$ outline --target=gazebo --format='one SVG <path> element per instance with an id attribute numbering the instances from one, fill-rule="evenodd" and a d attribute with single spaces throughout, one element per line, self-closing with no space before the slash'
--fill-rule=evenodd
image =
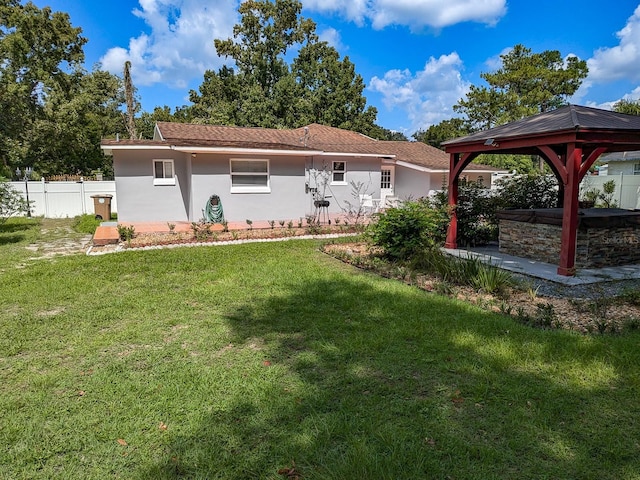
<path id="1" fill-rule="evenodd" d="M 552 111 L 546 112 L 504 125 L 445 142 L 443 146 L 450 155 L 450 167 L 448 187 L 448 201 L 450 206 L 456 206 L 458 199 L 458 183 L 461 172 L 480 154 L 520 154 L 541 156 L 550 167 L 557 178 L 560 187 L 559 198 L 563 209 L 559 266 L 557 271 L 559 275 L 570 276 L 575 274 L 576 239 L 577 233 L 579 184 L 592 165 L 603 153 L 640 150 L 640 116 L 628 115 L 605 110 L 575 105 L 568 105 Z M 448 230 L 445 247 L 457 249 L 457 217 L 454 209 Z"/>

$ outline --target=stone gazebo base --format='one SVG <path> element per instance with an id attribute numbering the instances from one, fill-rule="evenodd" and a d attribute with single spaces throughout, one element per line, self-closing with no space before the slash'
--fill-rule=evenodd
<path id="1" fill-rule="evenodd" d="M 640 211 L 617 209 L 594 209 L 579 209 L 575 267 L 580 268 L 597 268 L 640 263 Z M 559 209 L 513 210 L 505 210 L 498 213 L 499 225 L 499 248 L 500 252 L 557 265 L 560 257 L 563 211 Z"/>

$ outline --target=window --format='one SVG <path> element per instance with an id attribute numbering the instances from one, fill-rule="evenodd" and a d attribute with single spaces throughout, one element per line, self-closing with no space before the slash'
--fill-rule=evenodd
<path id="1" fill-rule="evenodd" d="M 154 185 L 175 185 L 174 166 L 174 160 L 153 160 L 154 176 Z"/>
<path id="2" fill-rule="evenodd" d="M 258 160 L 230 159 L 231 193 L 270 193 L 269 160 Z"/>
<path id="3" fill-rule="evenodd" d="M 640 175 L 640 163 L 636 163 L 635 165 L 634 163 L 633 175 Z"/>
<path id="4" fill-rule="evenodd" d="M 391 170 L 387 169 L 382 169 L 381 172 L 381 189 L 391 189 Z"/>
<path id="5" fill-rule="evenodd" d="M 342 161 L 334 161 L 332 171 L 332 184 L 346 184 L 346 162 Z"/>

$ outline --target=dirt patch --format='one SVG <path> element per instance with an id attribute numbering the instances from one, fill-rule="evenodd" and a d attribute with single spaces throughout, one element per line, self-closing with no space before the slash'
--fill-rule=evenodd
<path id="1" fill-rule="evenodd" d="M 541 295 L 534 283 L 517 282 L 499 295 L 491 295 L 468 286 L 448 284 L 436 276 L 421 272 L 411 272 L 407 268 L 384 261 L 380 250 L 372 249 L 365 243 L 326 244 L 323 251 L 337 258 L 360 268 L 370 270 L 387 277 L 396 279 L 430 292 L 473 304 L 490 311 L 509 315 L 524 323 L 541 328 L 557 328 L 573 330 L 583 333 L 618 333 L 623 331 L 640 329 L 640 290 L 633 286 L 625 289 L 623 285 L 617 285 L 618 291 L 622 290 L 625 294 L 611 295 L 610 289 L 602 287 L 600 292 L 585 299 L 577 299 L 572 297 L 569 290 L 558 290 L 561 294 L 550 296 Z"/>

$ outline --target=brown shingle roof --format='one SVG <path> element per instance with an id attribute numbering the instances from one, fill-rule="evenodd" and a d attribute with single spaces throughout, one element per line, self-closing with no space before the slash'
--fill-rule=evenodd
<path id="1" fill-rule="evenodd" d="M 174 145 L 184 147 L 216 147 L 294 150 L 319 150 L 329 153 L 347 153 L 387 157 L 435 170 L 449 170 L 449 156 L 441 150 L 420 142 L 398 141 L 379 141 L 356 132 L 318 124 L 313 124 L 295 129 L 274 129 L 165 122 L 157 122 L 157 129 L 163 139 L 151 140 L 104 140 L 102 145 Z M 483 165 L 471 164 L 468 169 L 497 170 Z"/>

